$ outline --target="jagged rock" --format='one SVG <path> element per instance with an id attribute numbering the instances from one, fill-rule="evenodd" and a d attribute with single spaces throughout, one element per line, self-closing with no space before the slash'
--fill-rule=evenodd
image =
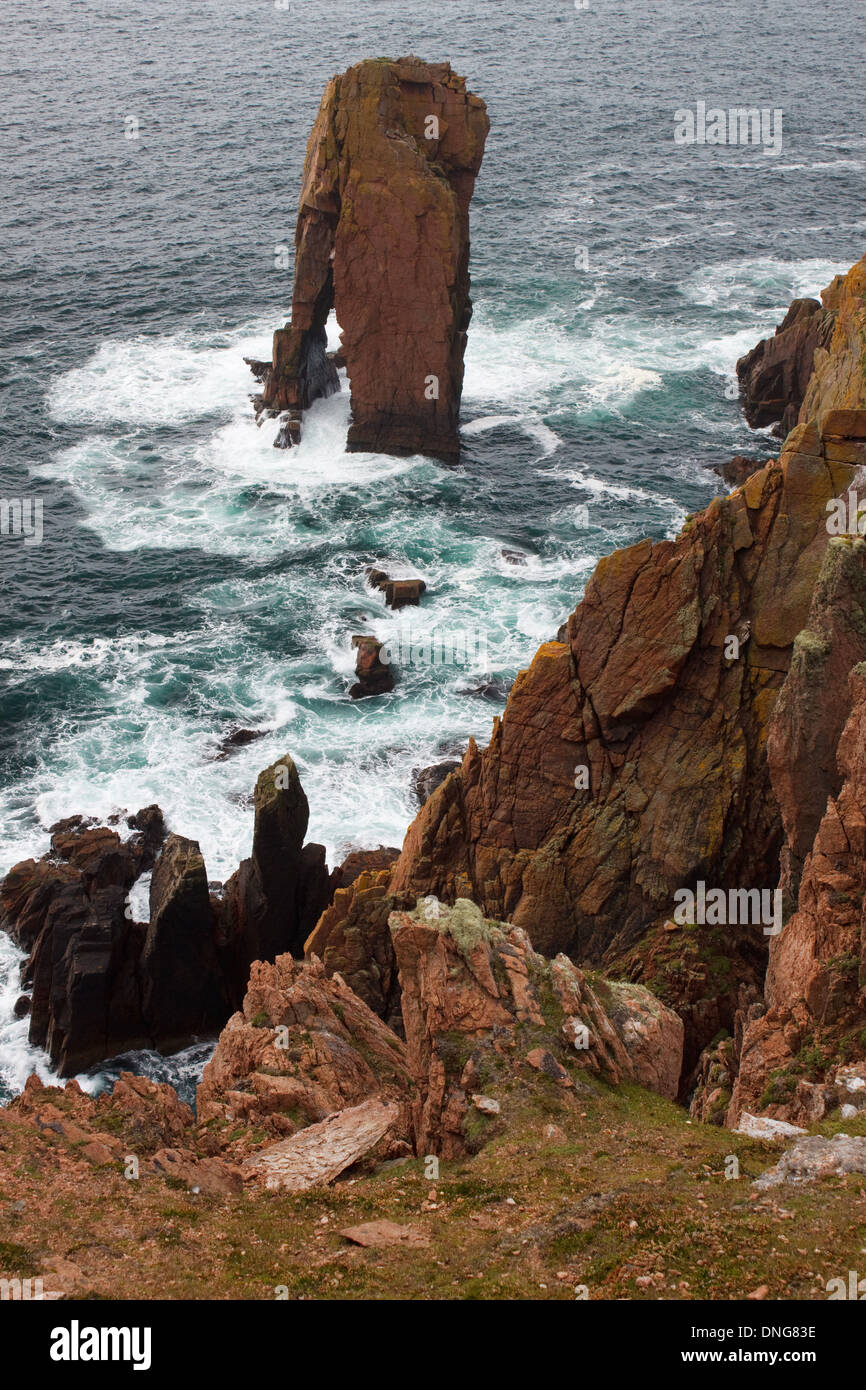
<path id="1" fill-rule="evenodd" d="M 470 315 L 468 209 L 489 126 L 485 108 L 446 63 L 427 64 L 411 56 L 394 61 L 380 59 L 361 62 L 327 84 L 307 148 L 297 228 L 291 325 L 275 332 L 272 369 L 260 375 L 264 408 L 299 411 L 340 387 L 335 365 L 327 355 L 325 323 L 333 306 L 342 329 L 342 351 L 351 385 L 353 411 L 347 448 L 389 452 L 422 452 L 451 459 L 459 453 L 458 422 L 465 344 Z"/>
<path id="2" fill-rule="evenodd" d="M 683 927 L 668 920 L 651 926 L 636 944 L 617 964 L 617 974 L 644 985 L 678 1014 L 684 1025 L 684 1044 L 679 1098 L 685 1102 L 697 1087 L 701 1092 L 709 1077 L 701 1074 L 706 1051 L 722 1032 L 734 1033 L 737 1016 L 762 997 L 768 949 L 760 927 L 734 926 Z M 728 1084 L 727 1101 L 730 1097 L 732 1080 Z"/>
<path id="3" fill-rule="evenodd" d="M 381 661 L 380 653 L 384 644 L 370 635 L 357 635 L 352 637 L 352 645 L 357 651 L 355 671 L 357 680 L 350 688 L 349 694 L 352 699 L 357 699 L 389 692 L 394 688 L 395 681 L 390 666 Z"/>
<path id="4" fill-rule="evenodd" d="M 357 1106 L 341 1110 L 287 1139 L 259 1151 L 244 1164 L 251 1176 L 264 1182 L 267 1187 L 297 1193 L 332 1182 L 339 1174 L 377 1148 L 399 1122 L 400 1107 L 377 1099 L 370 1099 Z"/>
<path id="5" fill-rule="evenodd" d="M 450 908 L 429 897 L 411 913 L 394 911 L 389 923 L 400 974 L 401 1000 L 409 1068 L 420 1092 L 411 1110 L 416 1151 L 453 1157 L 467 1150 L 464 1121 L 478 1071 L 486 1054 L 509 1055 L 518 1044 L 517 1024 L 536 1030 L 540 1042 L 528 1055 L 549 1056 L 558 1076 L 573 1084 L 554 1048 L 565 1058 L 611 1079 L 656 1079 L 663 1073 L 662 1084 L 669 1085 L 668 1069 L 657 1065 L 660 1035 L 667 1029 L 671 1058 L 682 1041 L 682 1022 L 636 986 L 627 1008 L 631 1053 L 583 973 L 561 954 L 551 963 L 534 952 L 524 931 L 485 920 L 476 904 L 462 899 Z M 580 1051 L 559 1039 L 548 1013 L 558 1011 L 581 1024 Z M 640 995 L 653 1028 L 634 1028 Z M 680 1069 L 670 1061 L 675 1091 Z M 648 1047 L 644 1039 L 657 1030 Z M 549 1035 L 548 1047 L 540 1040 Z"/>
<path id="6" fill-rule="evenodd" d="M 174 834 L 169 836 L 154 869 L 150 887 L 150 921 L 138 967 L 143 981 L 141 1007 L 147 1030 L 167 1050 L 176 1050 L 197 1035 L 212 1033 L 222 1025 L 230 1008 L 217 950 L 215 917 L 210 900 L 206 868 L 198 843 Z"/>
<path id="7" fill-rule="evenodd" d="M 866 1013 L 863 989 L 865 974 L 861 921 L 866 879 L 866 664 L 860 663 L 849 675 L 852 710 L 838 744 L 838 764 L 843 783 L 837 795 L 830 795 L 811 850 L 804 863 L 797 910 L 772 945 L 766 984 L 767 1012 L 747 1021 L 740 1051 L 740 1067 L 728 1117 L 732 1126 L 744 1108 L 766 1110 L 778 1119 L 820 1118 L 826 1107 L 825 1096 L 797 1072 L 796 1058 L 804 1046 L 813 1048 L 813 1065 L 829 1071 L 840 1039 L 846 1035 L 862 1055 Z"/>
<path id="8" fill-rule="evenodd" d="M 258 775 L 254 796 L 255 815 L 252 854 L 226 883 L 221 912 L 231 963 L 228 972 L 235 985 L 235 999 L 241 998 L 250 963 L 254 960 L 273 960 L 279 953 L 290 951 L 301 954 L 304 941 L 327 904 L 330 896 L 324 846 L 304 843 L 310 811 L 293 759 L 287 754 Z"/>
<path id="9" fill-rule="evenodd" d="M 391 864 L 399 857 L 400 850 L 396 847 L 379 846 L 377 849 L 352 851 L 341 864 L 331 872 L 330 885 L 333 894 L 339 889 L 347 889 L 364 873 L 377 874 L 390 868 Z"/>
<path id="10" fill-rule="evenodd" d="M 821 417 L 823 412 L 841 410 L 863 411 L 865 405 L 863 367 L 864 332 L 866 328 L 866 255 L 844 276 L 837 276 L 822 296 L 824 307 L 834 315 L 832 335 L 827 343 L 815 349 L 814 370 L 805 394 L 799 416 L 800 424 Z M 848 424 L 838 420 L 825 432 L 832 437 L 839 429 L 843 437 L 851 438 Z M 862 438 L 857 430 L 855 437 Z"/>
<path id="11" fill-rule="evenodd" d="M 742 455 L 738 455 L 726 462 L 715 466 L 714 470 L 730 487 L 739 487 L 751 476 L 765 466 L 765 461 Z"/>
<path id="12" fill-rule="evenodd" d="M 739 492 L 715 500 L 672 541 L 644 542 L 602 558 L 568 627 L 568 643 L 546 642 L 518 678 L 486 751 L 471 742 L 462 765 L 430 798 L 409 830 L 391 879 L 391 891 L 413 896 L 472 897 L 489 916 L 525 927 L 537 948 L 549 954 L 566 949 L 584 961 L 613 963 L 652 923 L 670 916 L 675 891 L 700 879 L 717 886 L 775 886 L 782 826 L 770 790 L 764 745 L 774 700 L 786 673 L 794 638 L 804 625 L 828 538 L 825 505 L 853 476 L 851 465 L 828 459 L 817 428 L 803 425 L 790 434 L 779 462 L 759 470 Z M 751 622 L 751 638 L 737 661 L 725 661 L 726 640 L 745 619 Z M 586 768 L 590 790 L 575 785 L 578 768 Z"/>
<path id="13" fill-rule="evenodd" d="M 85 1093 L 74 1079 L 63 1087 L 45 1086 L 35 1074 L 29 1077 L 22 1093 L 10 1103 L 10 1110 L 31 1118 L 38 1127 L 48 1126 L 70 1142 L 80 1143 L 84 1140 L 101 1143 L 116 1159 L 128 1153 L 145 1154 L 164 1147 L 176 1147 L 189 1140 L 194 1122 L 192 1111 L 180 1100 L 172 1087 L 123 1071 L 109 1094 L 105 1092 L 94 1098 Z"/>
<path id="14" fill-rule="evenodd" d="M 772 338 L 765 339 L 738 361 L 736 369 L 740 384 L 743 407 L 749 424 L 756 428 L 778 423 L 777 434 L 783 439 L 796 422 L 812 373 L 816 349 L 826 347 L 833 331 L 835 319 L 832 311 L 811 298 L 794 300 Z"/>
<path id="15" fill-rule="evenodd" d="M 854 1172 L 866 1174 L 866 1138 L 853 1137 L 838 1132 L 830 1140 L 817 1135 L 799 1139 L 780 1159 L 774 1166 L 763 1173 L 752 1185 L 761 1190 L 785 1184 L 799 1184 Z"/>
<path id="16" fill-rule="evenodd" d="M 866 658 L 866 542 L 859 538 L 840 538 L 831 540 L 813 597 L 808 623 L 795 640 L 790 668 L 779 695 L 768 735 L 767 752 L 774 793 L 779 803 L 785 833 L 781 881 L 789 912 L 795 908 L 805 857 L 811 849 L 830 796 L 837 796 L 842 780 L 836 757 L 839 738 L 851 710 L 848 677 L 852 667 Z"/>
<path id="17" fill-rule="evenodd" d="M 329 979 L 318 959 L 302 964 L 283 954 L 272 964 L 254 962 L 242 1011 L 232 1016 L 222 1031 L 215 1053 L 205 1068 L 197 1096 L 197 1112 L 201 1122 L 228 1117 L 263 1129 L 275 1136 L 289 1135 L 336 1112 L 378 1095 L 404 1105 L 412 1092 L 403 1043 L 348 987 L 338 974 Z"/>
<path id="18" fill-rule="evenodd" d="M 419 805 L 423 806 L 436 789 L 451 773 L 462 765 L 458 759 L 443 761 L 413 772 L 413 779 L 414 789 Z"/>
<path id="19" fill-rule="evenodd" d="M 377 872 L 364 871 L 347 886 L 336 891 L 332 903 L 325 911 L 305 944 L 305 957 L 320 957 L 328 975 L 339 973 L 353 991 L 394 1030 L 402 1034 L 402 1019 L 396 961 L 388 925 L 389 914 L 396 908 L 409 905 L 407 900 L 389 894 L 390 869 Z"/>

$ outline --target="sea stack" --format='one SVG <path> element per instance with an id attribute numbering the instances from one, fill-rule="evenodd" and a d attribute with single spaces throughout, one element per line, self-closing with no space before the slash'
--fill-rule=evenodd
<path id="1" fill-rule="evenodd" d="M 286 446 L 298 440 L 301 413 L 317 399 L 340 389 L 336 366 L 327 352 L 325 323 L 333 307 L 342 331 L 342 352 L 350 383 L 352 416 L 346 448 L 400 454 L 420 452 L 452 461 L 459 455 L 458 420 L 471 301 L 469 295 L 469 206 L 489 127 L 485 105 L 447 63 L 429 64 L 411 56 L 397 60 L 367 59 L 328 82 L 307 148 L 296 234 L 291 323 L 275 332 L 272 364 L 258 364 L 263 390 L 257 405 L 287 418 L 276 442 Z"/>

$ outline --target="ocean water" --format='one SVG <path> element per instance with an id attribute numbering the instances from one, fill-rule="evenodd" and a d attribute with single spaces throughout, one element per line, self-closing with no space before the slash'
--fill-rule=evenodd
<path id="1" fill-rule="evenodd" d="M 296 759 L 311 807 L 309 836 L 326 844 L 332 864 L 353 848 L 400 843 L 415 810 L 412 770 L 486 739 L 515 674 L 574 607 L 599 556 L 643 537 L 672 535 L 723 486 L 709 467 L 739 451 L 770 457 L 776 441 L 746 427 L 729 386 L 735 359 L 777 325 L 792 296 L 815 293 L 866 249 L 862 188 L 866 149 L 857 85 L 847 76 L 863 19 L 847 0 L 721 0 L 717 3 L 546 0 L 427 4 L 426 0 L 292 1 L 285 9 L 261 0 L 3 0 L 2 110 L 0 497 L 43 500 L 43 543 L 0 536 L 0 871 L 47 848 L 47 826 L 76 811 L 100 817 L 159 801 L 172 828 L 200 840 L 211 878 L 224 879 L 250 849 L 252 787 L 259 769 L 287 751 Z M 363 57 L 410 53 L 451 63 L 487 102 L 492 126 L 472 208 L 473 317 L 467 354 L 461 465 L 344 452 L 348 392 L 313 407 L 298 451 L 273 450 L 274 424 L 255 425 L 244 356 L 268 356 L 270 333 L 288 317 L 292 268 L 276 268 L 292 241 L 305 141 L 327 78 Z M 697 103 L 782 109 L 783 151 L 674 144 L 674 111 Z M 468 638 L 462 662 L 402 664 L 393 694 L 352 703 L 352 633 L 369 631 L 405 647 L 441 635 Z M 46 1061 L 26 1046 L 26 1023 L 11 1021 L 19 954 L 0 939 L 0 1098 Z M 422 607 L 392 615 L 364 578 L 370 563 L 425 578 Z M 225 760 L 214 760 L 220 738 L 239 726 L 265 735 Z"/>

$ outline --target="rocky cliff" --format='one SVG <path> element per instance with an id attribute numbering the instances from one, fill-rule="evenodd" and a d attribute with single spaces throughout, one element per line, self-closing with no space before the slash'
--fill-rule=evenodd
<path id="1" fill-rule="evenodd" d="M 824 566 L 831 537 L 827 510 L 856 483 L 863 460 L 864 260 L 824 294 L 834 325 L 828 349 L 813 349 L 815 364 L 796 427 L 789 434 L 779 456 L 689 521 L 676 541 L 641 543 L 602 559 L 559 640 L 546 643 L 517 680 L 486 750 L 471 743 L 461 766 L 435 791 L 411 826 L 393 872 L 375 886 L 396 905 L 432 894 L 448 902 L 468 896 L 487 914 L 523 927 L 537 950 L 619 969 L 651 983 L 663 970 L 667 1001 L 680 1008 L 687 1024 L 686 1077 L 697 1064 L 702 1049 L 751 1005 L 762 990 L 767 937 L 761 925 L 718 927 L 704 935 L 699 971 L 666 931 L 677 891 L 702 881 L 719 889 L 777 889 L 783 858 L 789 904 L 809 840 L 843 774 L 833 771 L 834 745 L 848 710 L 834 694 L 836 678 L 857 654 L 857 615 L 840 615 L 835 571 Z M 316 950 L 341 969 L 341 932 L 390 968 L 389 945 L 381 918 L 349 892 L 316 931 Z M 821 660 L 830 708 L 820 729 L 804 717 L 821 693 L 783 699 L 775 726 L 774 713 L 791 665 L 801 674 L 812 650 L 805 635 L 816 589 L 826 594 L 821 630 L 831 649 Z M 796 797 L 784 794 L 785 777 L 805 783 Z M 783 746 L 784 721 L 800 732 Z M 798 361 L 804 351 L 797 335 L 789 341 Z"/>
<path id="2" fill-rule="evenodd" d="M 469 291 L 469 205 L 489 126 L 484 104 L 445 63 L 427 64 L 412 57 L 363 61 L 328 83 L 307 147 L 296 234 L 291 323 L 275 333 L 272 364 L 256 364 L 263 383 L 260 407 L 290 414 L 289 441 L 302 412 L 316 399 L 340 388 L 336 368 L 326 354 L 325 323 L 333 307 L 342 330 L 342 354 L 351 386 L 352 416 L 347 448 L 402 453 L 420 452 L 449 459 L 458 455 L 458 419 L 467 331 L 471 314 Z"/>

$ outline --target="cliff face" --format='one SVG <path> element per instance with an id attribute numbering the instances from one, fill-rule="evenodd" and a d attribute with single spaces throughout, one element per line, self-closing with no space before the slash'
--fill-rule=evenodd
<path id="1" fill-rule="evenodd" d="M 582 960 L 609 959 L 632 944 L 652 922 L 673 912 L 673 892 L 700 879 L 714 886 L 776 887 L 782 828 L 768 778 L 766 741 L 771 712 L 787 669 L 794 639 L 805 623 L 827 540 L 825 505 L 854 476 L 852 466 L 832 457 L 815 425 L 794 430 L 777 462 L 764 467 L 728 498 L 717 499 L 672 542 L 645 542 L 603 558 L 568 624 L 568 641 L 545 644 L 516 683 L 486 751 L 470 745 L 461 769 L 439 788 L 412 825 L 390 882 L 393 893 L 471 896 L 487 912 L 524 927 L 539 950 L 568 950 Z M 587 769 L 588 790 L 580 789 L 582 766 Z"/>
<path id="2" fill-rule="evenodd" d="M 376 885 L 377 915 L 382 921 L 386 896 L 396 907 L 431 893 L 445 901 L 469 897 L 488 915 L 525 929 L 537 950 L 622 969 L 633 979 L 664 982 L 663 996 L 686 1020 L 685 1080 L 690 1083 L 702 1050 L 721 1028 L 740 1028 L 761 987 L 768 938 L 758 928 L 730 927 L 693 961 L 666 930 L 677 890 L 703 881 L 714 888 L 776 889 L 783 857 L 788 912 L 795 904 L 804 854 L 843 775 L 835 770 L 835 748 L 850 706 L 835 693 L 860 649 L 856 617 L 848 619 L 842 580 L 830 564 L 820 583 L 823 693 L 814 686 L 814 646 L 802 637 L 830 542 L 827 503 L 845 493 L 866 461 L 862 438 L 865 260 L 824 294 L 835 323 L 830 351 L 816 353 L 816 372 L 805 397 L 812 414 L 789 433 L 778 460 L 759 469 L 728 497 L 716 499 L 671 542 L 643 542 L 602 559 L 560 641 L 546 643 L 518 679 L 486 750 L 471 743 L 461 766 L 434 792 L 412 825 L 389 881 Z M 330 968 L 361 970 L 353 950 L 393 971 L 382 926 L 350 891 L 317 929 L 316 948 Z M 774 724 L 774 711 L 795 651 L 794 672 Z"/>
<path id="3" fill-rule="evenodd" d="M 272 365 L 264 369 L 261 405 L 275 411 L 299 412 L 339 387 L 335 368 L 326 355 L 325 323 L 332 306 L 343 331 L 342 351 L 351 385 L 352 417 L 347 448 L 391 452 L 422 452 L 450 459 L 458 454 L 458 419 L 467 331 L 471 313 L 469 293 L 469 206 L 489 127 L 485 105 L 446 64 L 428 64 L 409 57 L 395 61 L 367 60 L 329 81 L 308 143 L 299 209 L 291 323 L 275 333 Z"/>

